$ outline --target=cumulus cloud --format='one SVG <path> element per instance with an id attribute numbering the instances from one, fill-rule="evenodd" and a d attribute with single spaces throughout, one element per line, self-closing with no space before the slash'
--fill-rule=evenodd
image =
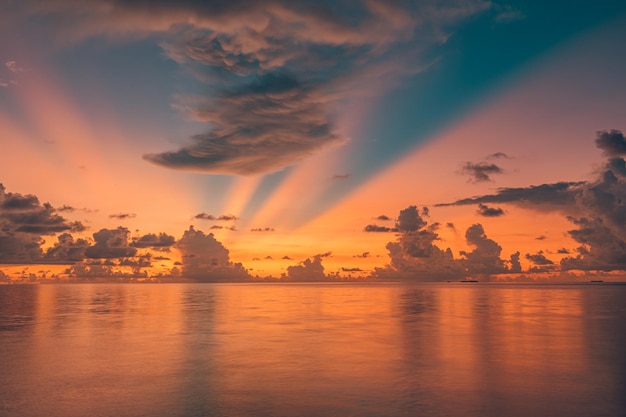
<path id="1" fill-rule="evenodd" d="M 17 193 L 7 192 L 5 187 L 0 183 L 0 262 L 22 262 L 27 263 L 39 261 L 44 253 L 41 248 L 42 236 L 48 236 L 67 231 L 81 231 L 86 228 L 79 222 L 72 222 L 59 215 L 54 207 L 48 203 L 41 203 L 35 195 L 24 195 Z"/>
<path id="2" fill-rule="evenodd" d="M 400 233 L 396 241 L 390 242 L 386 245 L 390 259 L 390 264 L 385 268 L 377 268 L 372 276 L 382 279 L 395 279 L 399 278 L 425 281 L 454 279 L 461 278 L 467 275 L 508 273 L 521 271 L 521 266 L 519 262 L 519 252 L 513 254 L 508 262 L 500 258 L 502 249 L 496 242 L 486 236 L 482 225 L 476 224 L 468 228 L 465 235 L 467 243 L 474 249 L 470 252 L 464 251 L 460 252 L 461 258 L 455 259 L 450 248 L 443 250 L 435 243 L 440 240 L 438 233 L 439 223 L 428 224 L 421 216 L 416 206 L 411 206 L 400 212 L 397 225 Z"/>
<path id="3" fill-rule="evenodd" d="M 347 140 L 339 131 L 336 122 L 342 105 L 373 85 L 384 85 L 384 79 L 392 80 L 419 70 L 425 63 L 419 62 L 420 52 L 442 42 L 459 22 L 492 8 L 491 2 L 484 0 L 445 0 L 437 2 L 358 0 L 348 2 L 292 0 L 248 0 L 205 2 L 190 0 L 174 2 L 130 2 L 118 0 L 95 0 L 85 4 L 71 0 L 56 0 L 43 3 L 33 0 L 23 0 L 18 7 L 26 13 L 50 15 L 63 22 L 66 37 L 82 39 L 93 36 L 136 37 L 158 34 L 165 54 L 203 84 L 204 95 L 180 94 L 177 106 L 191 117 L 206 124 L 206 130 L 192 137 L 177 150 L 145 154 L 145 160 L 170 168 L 242 175 L 277 171 L 325 148 Z"/>
<path id="4" fill-rule="evenodd" d="M 190 278 L 198 281 L 207 282 L 216 282 L 239 281 L 248 280 L 250 276 L 240 263 L 231 263 L 229 256 L 229 251 L 218 241 L 217 241 L 212 233 L 206 234 L 190 226 L 188 230 L 184 232 L 183 237 L 175 244 L 182 256 L 182 275 L 186 278 Z"/>
<path id="5" fill-rule="evenodd" d="M 289 281 L 300 282 L 304 282 L 323 281 L 327 279 L 326 275 L 324 273 L 324 267 L 322 264 L 322 255 L 317 255 L 310 259 L 309 258 L 297 265 L 294 265 L 287 267 L 287 274 L 285 279 Z"/>
<path id="6" fill-rule="evenodd" d="M 129 239 L 130 233 L 128 229 L 121 226 L 115 229 L 108 229 L 104 228 L 92 234 L 95 244 L 86 248 L 85 251 L 85 256 L 88 258 L 119 258 L 135 256 L 137 249 L 133 247 L 129 246 Z"/>
<path id="7" fill-rule="evenodd" d="M 602 150 L 607 157 L 619 157 L 626 156 L 626 139 L 621 131 L 612 129 L 607 131 L 598 131 L 596 134 L 596 138 L 595 142 L 598 148 Z"/>
<path id="8" fill-rule="evenodd" d="M 502 174 L 504 171 L 500 167 L 495 164 L 491 163 L 480 162 L 478 163 L 466 162 L 461 169 L 461 173 L 470 176 L 469 181 L 474 183 L 492 181 L 491 176 L 495 174 Z"/>
<path id="9" fill-rule="evenodd" d="M 484 204 L 479 204 L 478 207 L 477 214 L 484 217 L 498 217 L 504 215 L 504 210 L 500 208 L 496 207 L 490 207 Z"/>
<path id="10" fill-rule="evenodd" d="M 138 238 L 134 238 L 130 244 L 130 246 L 137 248 L 169 248 L 175 244 L 175 239 L 173 236 L 162 233 L 158 235 L 151 233 L 142 236 Z"/>
<path id="11" fill-rule="evenodd" d="M 48 262 L 75 262 L 82 261 L 85 257 L 85 252 L 90 244 L 86 239 L 81 238 L 75 239 L 70 233 L 62 233 L 57 238 L 57 242 L 45 252 L 44 260 Z"/>
<path id="12" fill-rule="evenodd" d="M 576 248 L 575 256 L 567 256 L 561 260 L 560 265 L 563 270 L 579 269 L 584 270 L 626 270 L 626 162 L 623 157 L 626 156 L 626 139 L 621 131 L 613 129 L 596 132 L 595 143 L 607 158 L 595 180 L 578 182 L 562 182 L 518 188 L 500 188 L 496 194 L 467 198 L 439 206 L 497 203 L 507 203 L 526 208 L 542 211 L 556 211 L 564 213 L 575 228 L 567 232 L 580 246 Z M 558 253 L 568 254 L 568 250 L 564 249 Z"/>

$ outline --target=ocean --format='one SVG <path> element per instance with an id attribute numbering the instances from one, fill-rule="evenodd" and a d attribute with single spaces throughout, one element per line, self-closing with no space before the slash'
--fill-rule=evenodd
<path id="1" fill-rule="evenodd" d="M 626 416 L 626 285 L 596 283 L 563 285 L 463 283 L 403 284 L 314 283 L 310 284 L 260 283 L 252 284 L 81 284 L 0 286 L 0 416 L 40 417 L 159 416 L 297 417 L 318 416 L 452 416 L 613 417 Z"/>

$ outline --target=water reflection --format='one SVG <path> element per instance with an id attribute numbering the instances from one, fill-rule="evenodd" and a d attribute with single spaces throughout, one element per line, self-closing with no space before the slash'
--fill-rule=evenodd
<path id="1" fill-rule="evenodd" d="M 625 415 L 626 341 L 622 328 L 626 315 L 626 287 L 487 285 L 438 284 L 426 285 L 343 285 L 321 284 L 283 285 L 86 285 L 0 286 L 0 415 L 69 417 L 91 415 L 158 416 L 453 416 L 562 416 Z"/>

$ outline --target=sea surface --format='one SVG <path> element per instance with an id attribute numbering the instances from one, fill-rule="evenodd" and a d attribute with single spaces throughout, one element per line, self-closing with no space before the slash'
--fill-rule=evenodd
<path id="1" fill-rule="evenodd" d="M 593 284 L 563 285 L 536 285 L 469 283 L 413 284 L 275 284 L 89 284 L 0 286 L 0 416 L 40 417 L 161 416 L 296 417 L 319 416 L 443 416 L 626 417 L 626 285 Z"/>

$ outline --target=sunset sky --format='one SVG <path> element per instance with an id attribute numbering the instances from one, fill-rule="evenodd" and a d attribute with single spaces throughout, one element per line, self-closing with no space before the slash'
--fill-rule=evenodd
<path id="1" fill-rule="evenodd" d="M 112 0 L 0 0 L 0 280 L 31 278 L 183 277 L 207 281 L 244 280 L 254 276 L 304 281 L 336 276 L 385 279 L 449 280 L 466 276 L 562 279 L 580 271 L 626 271 L 626 59 L 626 3 L 622 1 L 569 2 L 461 0 L 438 1 L 330 0 L 134 1 Z"/>

